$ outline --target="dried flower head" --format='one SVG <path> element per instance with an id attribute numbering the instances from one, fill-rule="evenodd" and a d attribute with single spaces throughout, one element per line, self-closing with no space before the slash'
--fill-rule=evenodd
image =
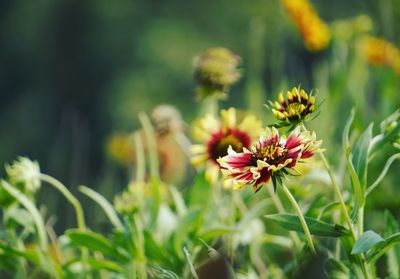
<path id="1" fill-rule="evenodd" d="M 40 177 L 40 170 L 38 162 L 31 160 L 25 157 L 18 157 L 18 159 L 14 161 L 11 165 L 6 165 L 5 169 L 9 179 L 10 183 L 17 187 L 22 191 L 26 192 L 30 194 L 34 194 L 41 186 Z"/>
<path id="2" fill-rule="evenodd" d="M 284 176 L 293 174 L 294 168 L 300 159 L 304 159 L 312 157 L 318 151 L 322 141 L 316 141 L 315 133 L 311 133 L 308 131 L 302 131 L 298 128 L 291 132 L 287 138 L 279 135 L 278 131 L 274 128 L 271 129 L 267 128 L 264 135 L 260 137 L 259 142 L 250 149 L 245 148 L 239 153 L 235 151 L 230 147 L 228 151 L 228 155 L 217 160 L 220 165 L 226 180 L 230 180 L 236 189 L 240 189 L 246 185 L 251 185 L 256 192 L 271 179 L 274 181 L 280 181 Z"/>
<path id="3" fill-rule="evenodd" d="M 195 77 L 198 83 L 198 86 L 196 90 L 199 97 L 203 98 L 211 95 L 215 95 L 219 97 L 224 97 L 234 83 L 238 81 L 240 77 L 240 73 L 237 68 L 240 62 L 240 57 L 229 50 L 225 48 L 210 48 L 205 51 L 198 59 L 196 64 Z"/>
<path id="4" fill-rule="evenodd" d="M 270 106 L 272 113 L 282 122 L 277 125 L 279 126 L 296 125 L 302 121 L 306 121 L 316 116 L 315 97 L 311 93 L 307 94 L 303 89 L 294 87 L 291 91 L 288 91 L 286 95 L 286 99 L 284 98 L 283 93 L 279 93 L 278 100 L 272 103 L 270 100 Z"/>
<path id="5" fill-rule="evenodd" d="M 240 121 L 237 120 L 237 114 L 235 108 L 231 108 L 227 110 L 221 110 L 220 114 L 221 116 L 219 120 L 210 115 L 206 116 L 197 123 L 194 127 L 194 137 L 202 143 L 193 145 L 192 146 L 192 154 L 194 155 L 192 159 L 192 164 L 197 167 L 206 166 L 206 178 L 211 182 L 217 181 L 220 170 L 220 167 L 217 161 L 219 158 L 227 155 L 229 146 L 233 150 L 239 152 L 244 148 L 249 148 L 259 135 L 261 131 L 261 122 L 254 115 L 247 115 Z"/>
<path id="6" fill-rule="evenodd" d="M 180 112 L 173 106 L 164 104 L 158 106 L 153 109 L 151 116 L 152 121 L 157 135 L 162 135 L 170 133 L 181 132 L 183 129 L 184 124 Z"/>
<path id="7" fill-rule="evenodd" d="M 305 45 L 307 49 L 314 52 L 319 51 L 325 49 L 328 45 L 330 41 L 330 31 L 326 23 L 322 21 L 315 9 L 312 5 L 308 0 L 282 0 L 283 5 L 288 12 L 294 22 L 302 37 Z"/>
<path id="8" fill-rule="evenodd" d="M 391 68 L 398 74 L 400 74 L 400 50 L 393 44 L 383 39 L 371 36 L 366 36 L 368 37 L 363 38 L 360 43 L 362 52 L 366 59 L 369 64 L 376 66 L 387 66 Z"/>

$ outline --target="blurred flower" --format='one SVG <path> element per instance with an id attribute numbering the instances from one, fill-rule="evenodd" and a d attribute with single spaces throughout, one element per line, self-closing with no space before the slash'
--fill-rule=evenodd
<path id="1" fill-rule="evenodd" d="M 34 194 L 41 186 L 40 177 L 40 170 L 38 162 L 31 160 L 25 157 L 18 157 L 18 159 L 14 161 L 11 165 L 6 165 L 5 168 L 7 174 L 9 178 L 10 183 L 17 187 L 22 191 L 30 194 Z"/>
<path id="2" fill-rule="evenodd" d="M 305 45 L 307 49 L 314 52 L 319 51 L 325 49 L 328 45 L 330 41 L 330 31 L 327 25 L 322 21 L 314 8 L 311 3 L 307 0 L 282 0 L 283 5 L 288 12 L 302 36 Z"/>
<path id="3" fill-rule="evenodd" d="M 125 134 L 119 133 L 121 134 L 115 134 L 111 136 L 107 144 L 107 150 L 110 157 L 119 162 L 125 165 L 128 165 L 133 163 L 135 159 L 135 154 L 133 136 L 132 134 Z"/>
<path id="4" fill-rule="evenodd" d="M 260 138 L 258 143 L 249 150 L 245 148 L 239 153 L 235 152 L 232 148 L 229 148 L 228 155 L 217 160 L 221 167 L 223 173 L 227 180 L 231 180 L 236 189 L 240 189 L 246 185 L 253 185 L 253 189 L 257 192 L 264 184 L 268 183 L 271 178 L 279 181 L 284 175 L 293 174 L 289 171 L 294 168 L 299 160 L 311 157 L 318 151 L 322 141 L 316 141 L 315 133 L 311 133 L 308 131 L 300 132 L 300 128 L 297 128 L 289 134 L 288 138 L 280 137 L 278 131 L 274 128 L 271 129 L 267 128 L 264 135 Z"/>
<path id="5" fill-rule="evenodd" d="M 392 68 L 397 74 L 400 74 L 400 50 L 393 44 L 383 39 L 371 36 L 367 36 L 361 40 L 361 48 L 362 52 L 366 59 L 371 65 L 378 66 L 388 66 Z"/>
<path id="6" fill-rule="evenodd" d="M 145 196 L 144 190 L 145 192 L 146 185 L 141 183 L 131 183 L 125 191 L 120 194 L 115 196 L 114 199 L 114 206 L 117 212 L 128 215 L 137 212 L 143 200 L 144 194 Z"/>
<path id="7" fill-rule="evenodd" d="M 160 163 L 160 174 L 163 181 L 170 183 L 178 184 L 184 179 L 188 162 L 188 155 L 191 144 L 184 133 L 184 123 L 180 113 L 175 107 L 164 104 L 154 108 L 151 114 L 151 118 L 155 133 L 158 156 Z M 136 153 L 134 141 L 135 133 L 138 133 L 144 148 L 144 152 L 147 153 L 148 149 L 146 138 L 142 129 L 133 132 L 124 134 L 114 134 L 107 143 L 107 150 L 110 157 L 122 164 L 130 167 L 134 165 L 136 160 Z"/>
<path id="8" fill-rule="evenodd" d="M 273 102 L 275 103 L 270 102 L 271 111 L 276 117 L 283 122 L 278 125 L 283 126 L 293 124 L 297 124 L 303 121 L 307 121 L 313 116 L 315 116 L 315 96 L 312 96 L 312 94 L 308 94 L 302 89 L 294 87 L 292 90 L 287 92 L 287 99 L 285 100 L 282 93 L 279 94 L 278 101 Z"/>
<path id="9" fill-rule="evenodd" d="M 174 133 L 183 131 L 184 123 L 180 113 L 174 106 L 163 104 L 154 108 L 151 114 L 151 119 L 153 123 L 155 130 L 158 135 L 163 135 L 167 133 Z"/>
<path id="10" fill-rule="evenodd" d="M 252 115 L 245 116 L 242 121 L 237 121 L 237 114 L 235 108 L 231 108 L 227 110 L 221 110 L 220 114 L 221 116 L 219 120 L 210 115 L 207 115 L 197 123 L 195 124 L 193 133 L 195 138 L 203 143 L 192 145 L 192 153 L 194 156 L 192 159 L 192 164 L 197 167 L 204 165 L 206 166 L 206 170 L 205 174 L 208 181 L 212 182 L 216 182 L 219 176 L 220 166 L 217 161 L 218 158 L 226 156 L 227 154 L 228 147 L 240 153 L 245 148 L 249 148 L 253 142 L 259 135 L 261 131 L 261 121 Z"/>
<path id="11" fill-rule="evenodd" d="M 199 57 L 196 64 L 195 77 L 198 83 L 198 86 L 196 90 L 199 97 L 202 98 L 212 95 L 216 95 L 219 97 L 224 97 L 231 85 L 238 81 L 240 77 L 240 73 L 237 68 L 240 62 L 240 57 L 229 50 L 225 48 L 217 47 L 219 48 L 209 48 Z"/>

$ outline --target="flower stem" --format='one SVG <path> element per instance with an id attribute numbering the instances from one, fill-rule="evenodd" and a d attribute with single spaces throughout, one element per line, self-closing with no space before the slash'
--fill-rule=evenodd
<path id="1" fill-rule="evenodd" d="M 339 200 L 340 206 L 346 222 L 347 223 L 353 239 L 356 239 L 356 235 L 354 231 L 353 225 L 349 214 L 347 209 L 342 195 L 335 178 L 333 172 L 330 167 L 328 162 L 323 153 L 319 153 L 322 160 L 325 168 L 329 176 L 334 190 L 336 195 Z"/>
<path id="2" fill-rule="evenodd" d="M 134 136 L 134 143 L 136 154 L 136 181 L 134 182 L 140 183 L 144 183 L 145 179 L 145 157 L 143 144 L 142 139 L 139 133 L 135 133 Z"/>
<path id="3" fill-rule="evenodd" d="M 158 178 L 159 178 L 159 162 L 157 145 L 154 128 L 148 116 L 144 112 L 140 112 L 142 113 L 139 113 L 139 119 L 143 127 L 143 128 L 148 146 L 149 155 L 150 169 L 150 173 L 151 177 Z"/>
<path id="4" fill-rule="evenodd" d="M 282 214 L 287 212 L 286 211 L 284 207 L 279 197 L 274 191 L 272 187 L 267 187 L 269 191 L 271 197 L 277 211 Z M 300 247 L 301 246 L 301 242 L 300 239 L 296 233 L 297 232 L 290 231 L 289 233 L 296 247 Z"/>
<path id="5" fill-rule="evenodd" d="M 54 178 L 48 175 L 44 174 L 40 174 L 40 179 L 54 187 L 63 194 L 63 195 L 70 203 L 74 208 L 75 210 L 77 220 L 78 228 L 83 230 L 87 229 L 86 228 L 83 211 L 82 207 L 80 203 L 72 194 L 61 182 Z"/>
<path id="6" fill-rule="evenodd" d="M 285 185 L 286 184 L 282 183 L 281 186 L 284 192 L 294 208 L 297 213 L 298 216 L 303 229 L 309 246 L 313 253 L 316 254 L 316 252 L 312 239 L 310 232 L 302 212 L 297 202 L 289 190 Z"/>
<path id="7" fill-rule="evenodd" d="M 325 168 L 330 178 L 332 185 L 337 196 L 344 216 L 347 223 L 352 237 L 354 241 L 356 240 L 356 236 L 352 222 L 344 201 L 343 197 L 337 184 L 332 171 L 323 153 L 319 153 L 322 160 Z M 361 265 L 362 270 L 366 279 L 369 279 L 370 277 L 368 270 L 368 265 L 365 260 L 364 256 L 360 255 L 359 258 L 362 264 Z M 359 222 L 359 229 L 362 228 Z M 363 219 L 362 215 L 361 219 Z M 362 212 L 363 214 L 363 209 Z M 359 218 L 360 219 L 360 215 Z"/>

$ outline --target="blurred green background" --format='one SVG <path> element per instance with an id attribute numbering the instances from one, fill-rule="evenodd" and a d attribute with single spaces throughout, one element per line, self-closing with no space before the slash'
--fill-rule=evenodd
<path id="1" fill-rule="evenodd" d="M 332 88 L 338 92 L 346 86 L 331 87 L 325 65 L 340 60 L 336 48 L 331 47 L 317 55 L 307 52 L 299 35 L 278 1 L 255 1 L 235 0 L 154 1 L 58 0 L 18 1 L 4 0 L 0 2 L 0 91 L 2 96 L 0 106 L 0 162 L 9 162 L 21 154 L 39 161 L 43 172 L 51 174 L 73 188 L 80 183 L 96 188 L 105 184 L 110 194 L 119 191 L 127 180 L 120 168 L 108 159 L 105 150 L 107 138 L 115 131 L 131 131 L 139 126 L 137 115 L 139 111 L 150 112 L 157 104 L 168 103 L 177 107 L 189 124 L 197 115 L 199 106 L 194 97 L 193 65 L 194 57 L 208 47 L 225 46 L 242 56 L 243 79 L 234 88 L 224 106 L 256 107 L 261 111 L 268 98 L 276 96 L 279 89 L 300 85 L 306 89 L 318 88 L 326 98 Z M 329 23 L 363 14 L 369 15 L 373 21 L 373 32 L 400 46 L 400 0 L 319 1 L 313 0 L 321 17 Z M 346 118 L 352 105 L 364 100 L 363 108 L 371 109 L 360 113 L 365 122 L 380 120 L 399 105 L 399 96 L 389 87 L 385 102 L 376 102 L 377 95 L 381 99 L 381 76 L 386 77 L 385 84 L 398 84 L 398 77 L 386 69 L 379 69 L 369 74 L 367 81 L 362 81 L 367 92 L 337 95 L 338 123 Z M 319 125 L 329 130 L 329 118 L 320 117 Z M 273 121 L 269 113 L 259 113 L 266 123 Z M 384 106 L 385 112 L 380 114 L 375 112 Z M 345 75 L 343 84 L 358 80 L 347 80 Z M 324 104 L 328 109 L 330 102 Z M 341 137 L 338 129 L 336 136 Z"/>

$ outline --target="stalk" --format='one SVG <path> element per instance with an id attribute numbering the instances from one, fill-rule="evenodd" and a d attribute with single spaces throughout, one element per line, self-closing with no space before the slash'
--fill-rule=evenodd
<path id="1" fill-rule="evenodd" d="M 298 216 L 303 229 L 309 246 L 313 253 L 316 254 L 316 252 L 312 239 L 309 229 L 302 212 L 297 202 L 289 190 L 285 185 L 286 184 L 282 183 L 281 186 L 284 192 L 294 208 Z"/>
<path id="2" fill-rule="evenodd" d="M 284 207 L 278 195 L 273 191 L 272 187 L 267 187 L 273 202 L 278 212 L 282 214 L 287 212 L 286 211 Z M 289 232 L 289 233 L 296 247 L 300 247 L 301 245 L 301 241 L 296 232 L 290 231 Z"/>
<path id="3" fill-rule="evenodd" d="M 76 216 L 78 227 L 78 228 L 82 230 L 86 230 L 85 220 L 84 219 L 84 215 L 82 207 L 80 203 L 72 194 L 61 182 L 54 178 L 48 175 L 44 174 L 40 174 L 40 178 L 43 182 L 47 182 L 47 183 L 55 188 L 62 193 L 62 194 L 74 208 Z"/>

